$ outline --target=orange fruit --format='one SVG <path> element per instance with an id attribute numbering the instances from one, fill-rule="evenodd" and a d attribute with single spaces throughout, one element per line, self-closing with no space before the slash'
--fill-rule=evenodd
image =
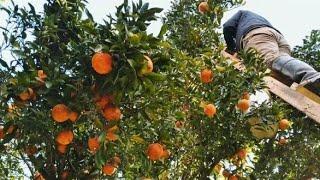
<path id="1" fill-rule="evenodd" d="M 290 123 L 287 119 L 283 119 L 281 120 L 280 120 L 279 124 L 279 128 L 283 131 L 289 128 L 290 124 Z"/>
<path id="2" fill-rule="evenodd" d="M 203 14 L 209 11 L 210 10 L 209 6 L 207 2 L 201 2 L 198 6 L 198 11 L 202 14 Z"/>
<path id="3" fill-rule="evenodd" d="M 57 122 L 63 122 L 69 119 L 70 111 L 68 107 L 66 105 L 62 104 L 58 104 L 54 106 L 51 113 L 53 119 Z"/>
<path id="4" fill-rule="evenodd" d="M 282 137 L 282 138 L 279 139 L 278 143 L 279 145 L 283 145 L 287 143 L 287 139 Z"/>
<path id="5" fill-rule="evenodd" d="M 117 167 L 121 164 L 121 160 L 118 156 L 114 156 L 111 161 L 113 166 Z"/>
<path id="6" fill-rule="evenodd" d="M 152 143 L 154 144 L 150 144 L 147 149 L 147 154 L 150 160 L 154 161 L 157 160 L 161 159 L 163 155 L 164 151 L 163 146 L 161 144 L 157 143 Z"/>
<path id="7" fill-rule="evenodd" d="M 0 139 L 3 139 L 5 135 L 3 128 L 4 127 L 0 127 Z"/>
<path id="8" fill-rule="evenodd" d="M 99 145 L 98 137 L 91 137 L 93 138 L 89 138 L 88 141 L 88 147 L 90 151 L 94 153 L 95 152 L 99 149 L 100 143 Z"/>
<path id="9" fill-rule="evenodd" d="M 96 101 L 96 105 L 101 109 L 102 109 L 106 106 L 112 102 L 112 96 L 108 95 L 105 95 L 103 96 L 97 99 L 99 100 Z"/>
<path id="10" fill-rule="evenodd" d="M 75 122 L 78 118 L 78 113 L 73 111 L 69 114 L 69 119 L 73 122 Z"/>
<path id="11" fill-rule="evenodd" d="M 32 145 L 30 145 L 25 148 L 25 153 L 29 156 L 30 156 L 34 155 L 37 151 L 37 150 L 36 146 Z"/>
<path id="12" fill-rule="evenodd" d="M 38 70 L 37 75 L 38 75 L 38 79 L 39 77 L 42 81 L 43 80 L 47 78 L 47 76 L 44 72 L 43 70 Z"/>
<path id="13" fill-rule="evenodd" d="M 241 99 L 251 100 L 250 99 L 250 94 L 248 92 L 244 92 L 242 95 Z"/>
<path id="14" fill-rule="evenodd" d="M 215 106 L 212 104 L 208 104 L 207 105 L 206 104 L 204 108 L 204 112 L 208 117 L 212 117 L 216 114 L 216 110 L 217 111 Z"/>
<path id="15" fill-rule="evenodd" d="M 110 141 L 116 141 L 118 138 L 119 137 L 112 132 L 107 132 L 106 139 Z"/>
<path id="16" fill-rule="evenodd" d="M 56 147 L 59 153 L 60 152 L 62 154 L 66 153 L 68 146 L 67 145 L 63 145 L 58 143 L 57 142 Z"/>
<path id="17" fill-rule="evenodd" d="M 175 124 L 175 128 L 180 129 L 183 127 L 184 123 L 181 121 L 176 121 Z"/>
<path id="18" fill-rule="evenodd" d="M 116 169 L 113 165 L 109 164 L 107 164 L 103 166 L 102 169 L 102 170 L 105 175 L 109 175 L 110 176 L 114 174 L 116 170 Z"/>
<path id="19" fill-rule="evenodd" d="M 119 120 L 121 116 L 121 112 L 119 108 L 114 106 L 107 106 L 103 111 L 103 115 L 108 121 Z"/>
<path id="20" fill-rule="evenodd" d="M 99 74 L 103 74 L 102 75 L 110 73 L 112 69 L 112 56 L 110 54 L 101 52 L 98 52 L 97 54 L 96 52 L 92 58 L 92 66 L 95 71 Z"/>
<path id="21" fill-rule="evenodd" d="M 250 106 L 250 101 L 246 99 L 241 99 L 240 101 L 239 99 L 237 106 L 240 110 L 244 112 L 248 110 Z"/>
<path id="22" fill-rule="evenodd" d="M 42 175 L 41 173 L 37 172 L 36 172 L 34 176 L 35 177 L 34 180 L 45 180 L 45 179 Z"/>
<path id="23" fill-rule="evenodd" d="M 238 180 L 238 176 L 234 175 L 231 176 L 227 179 L 232 180 Z"/>
<path id="24" fill-rule="evenodd" d="M 150 74 L 153 70 L 153 63 L 150 57 L 149 57 L 145 55 L 144 54 L 144 59 L 145 61 L 141 69 L 140 70 L 138 75 L 140 76 Z"/>
<path id="25" fill-rule="evenodd" d="M 164 149 L 162 155 L 163 160 L 164 159 L 168 159 L 170 155 L 170 152 L 166 149 Z"/>
<path id="26" fill-rule="evenodd" d="M 224 177 L 228 178 L 231 174 L 229 171 L 225 170 L 224 169 L 222 173 Z"/>
<path id="27" fill-rule="evenodd" d="M 212 82 L 213 78 L 213 72 L 209 69 L 205 69 L 201 71 L 200 76 L 202 82 L 204 83 L 208 83 Z"/>
<path id="28" fill-rule="evenodd" d="M 107 129 L 107 132 L 111 132 L 114 133 L 119 130 L 119 127 L 116 125 L 112 127 Z"/>
<path id="29" fill-rule="evenodd" d="M 10 125 L 6 132 L 8 133 L 6 134 L 12 134 L 13 132 L 17 127 L 14 125 Z"/>
<path id="30" fill-rule="evenodd" d="M 60 177 L 62 177 L 59 179 L 63 180 L 67 180 L 69 175 L 69 172 L 66 170 L 65 170 L 61 173 Z"/>
<path id="31" fill-rule="evenodd" d="M 244 149 L 240 149 L 237 153 L 238 158 L 242 160 L 246 158 L 247 154 L 247 151 Z"/>
<path id="32" fill-rule="evenodd" d="M 64 130 L 60 132 L 59 132 L 57 136 L 56 137 L 56 142 L 62 145 L 67 145 L 71 143 L 74 137 L 73 132 L 70 130 Z"/>
<path id="33" fill-rule="evenodd" d="M 32 88 L 28 88 L 28 89 L 19 94 L 19 98 L 23 101 L 29 100 L 30 99 L 34 97 L 35 96 L 34 92 Z"/>

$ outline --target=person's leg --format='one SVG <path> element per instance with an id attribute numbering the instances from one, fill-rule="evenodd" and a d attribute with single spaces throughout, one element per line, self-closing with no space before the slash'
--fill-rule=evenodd
<path id="1" fill-rule="evenodd" d="M 276 31 L 274 31 L 274 35 L 276 36 L 278 42 L 279 48 L 279 56 L 274 62 L 272 65 L 272 69 L 276 70 L 289 77 L 294 81 L 299 83 L 303 85 L 314 82 L 315 81 L 320 78 L 320 73 L 318 72 L 312 67 L 306 63 L 290 56 L 290 46 L 282 35 Z"/>
<path id="2" fill-rule="evenodd" d="M 262 56 L 264 58 L 264 62 L 269 66 L 267 67 L 271 67 L 273 62 L 279 55 L 279 48 L 278 43 L 276 38 L 271 32 L 266 29 L 268 28 L 258 28 L 260 29 L 256 29 L 249 33 L 248 34 L 243 40 L 243 49 L 246 51 L 252 48 L 256 49 Z"/>

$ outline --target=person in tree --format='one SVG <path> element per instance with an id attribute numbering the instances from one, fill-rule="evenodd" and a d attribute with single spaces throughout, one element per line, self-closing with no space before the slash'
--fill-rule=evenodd
<path id="1" fill-rule="evenodd" d="M 256 49 L 262 56 L 268 67 L 274 71 L 279 72 L 293 81 L 305 86 L 307 88 L 319 95 L 320 93 L 320 73 L 308 64 L 300 60 L 291 57 L 290 47 L 281 32 L 272 26 L 270 22 L 263 17 L 250 11 L 240 10 L 223 24 L 223 32 L 227 47 L 225 51 L 230 54 L 233 55 L 240 50 L 246 51 L 251 48 Z"/>

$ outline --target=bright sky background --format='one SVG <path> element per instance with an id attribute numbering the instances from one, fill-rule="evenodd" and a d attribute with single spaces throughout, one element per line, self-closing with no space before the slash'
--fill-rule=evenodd
<path id="1" fill-rule="evenodd" d="M 238 9 L 245 9 L 253 11 L 265 17 L 278 29 L 283 33 L 291 46 L 300 45 L 302 44 L 302 39 L 307 35 L 309 35 L 312 29 L 320 29 L 320 21 L 315 19 L 320 18 L 320 0 L 246 0 L 246 5 L 242 7 L 233 10 L 226 13 L 222 21 L 223 22 L 234 14 Z M 115 6 L 121 5 L 122 0 L 88 0 L 89 3 L 88 7 L 95 19 L 100 22 L 105 16 L 107 14 L 115 12 Z M 154 6 L 164 8 L 166 12 L 170 6 L 170 0 L 144 0 L 145 2 L 149 2 L 150 6 Z M 15 0 L 13 1 L 20 5 L 26 5 L 28 1 L 35 5 L 37 10 L 41 11 L 44 0 Z M 149 32 L 158 33 L 162 22 L 156 22 L 149 28 Z M 0 12 L 0 26 L 5 25 L 5 17 L 3 12 Z M 9 3 L 9 0 L 5 1 L 4 5 Z M 0 0 L 0 2 L 4 0 Z"/>

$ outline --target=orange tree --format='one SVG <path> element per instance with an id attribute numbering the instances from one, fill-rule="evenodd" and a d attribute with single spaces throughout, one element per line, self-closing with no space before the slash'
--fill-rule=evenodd
<path id="1" fill-rule="evenodd" d="M 271 100 L 260 105 L 250 99 L 249 95 L 265 87 L 262 78 L 267 75 L 265 66 L 261 65 L 262 59 L 253 51 L 239 54 L 247 68 L 242 72 L 235 70 L 232 64 L 220 54 L 224 47 L 218 30 L 223 12 L 241 4 L 241 0 L 210 1 L 206 2 L 186 0 L 174 1 L 170 10 L 166 15 L 165 23 L 157 37 L 147 33 L 146 28 L 161 8 L 149 8 L 148 3 L 129 3 L 125 0 L 117 9 L 116 14 L 107 18 L 103 24 L 96 23 L 83 0 L 62 1 L 56 0 L 48 0 L 44 6 L 44 13 L 37 13 L 31 4 L 26 8 L 20 8 L 14 4 L 9 8 L 1 8 L 9 14 L 8 26 L 4 28 L 4 43 L 1 49 L 9 49 L 12 53 L 12 57 L 1 56 L 1 132 L 1 177 L 15 176 L 23 176 L 23 170 L 20 165 L 25 164 L 31 173 L 31 177 L 40 179 L 105 178 L 123 177 L 129 179 L 159 178 L 205 179 L 211 176 L 224 176 L 231 179 L 246 177 L 302 177 L 301 171 L 289 171 L 289 167 L 296 169 L 293 164 L 287 163 L 283 156 L 293 159 L 295 153 L 282 154 L 288 151 L 295 152 L 301 138 L 310 139 L 305 145 L 310 145 L 310 152 L 316 144 L 316 134 L 319 128 L 310 121 L 304 122 L 301 114 L 294 115 L 291 109 L 280 102 Z M 298 161 L 305 169 L 310 161 L 303 153 Z M 288 128 L 287 123 L 300 118 L 299 122 Z M 283 169 L 289 172 L 271 176 Z M 272 160 L 267 159 L 271 152 L 275 152 Z M 291 138 L 287 145 L 282 137 Z M 308 128 L 314 133 L 308 136 Z"/>

